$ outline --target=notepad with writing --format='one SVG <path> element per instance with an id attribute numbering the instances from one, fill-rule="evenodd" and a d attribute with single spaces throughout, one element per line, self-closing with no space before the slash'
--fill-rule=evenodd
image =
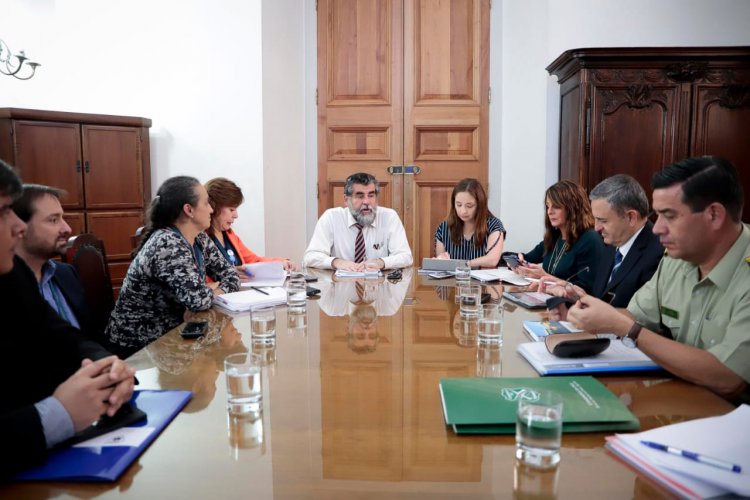
<path id="1" fill-rule="evenodd" d="M 134 392 L 130 402 L 146 414 L 146 419 L 104 435 L 93 438 L 90 442 L 84 442 L 51 451 L 46 461 L 43 465 L 28 469 L 15 476 L 14 480 L 25 481 L 41 480 L 58 481 L 115 481 L 156 438 L 187 403 L 193 394 L 189 391 L 175 390 L 141 390 Z"/>

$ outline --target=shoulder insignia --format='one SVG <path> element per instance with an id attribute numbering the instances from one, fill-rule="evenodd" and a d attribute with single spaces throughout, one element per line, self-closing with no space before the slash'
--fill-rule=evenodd
<path id="1" fill-rule="evenodd" d="M 749 256 L 745 258 L 745 262 L 750 266 L 750 256 Z"/>

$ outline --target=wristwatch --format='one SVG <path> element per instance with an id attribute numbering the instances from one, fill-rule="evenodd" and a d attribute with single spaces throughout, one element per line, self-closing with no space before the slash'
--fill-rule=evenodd
<path id="1" fill-rule="evenodd" d="M 634 322 L 626 335 L 621 338 L 622 343 L 627 347 L 632 348 L 637 348 L 637 340 L 642 330 L 642 326 L 638 322 Z"/>

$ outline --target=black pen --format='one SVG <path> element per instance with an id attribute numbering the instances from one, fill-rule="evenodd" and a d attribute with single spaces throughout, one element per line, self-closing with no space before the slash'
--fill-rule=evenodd
<path id="1" fill-rule="evenodd" d="M 269 295 L 268 293 L 258 287 L 254 286 L 249 287 L 253 290 L 254 290 L 265 295 Z"/>

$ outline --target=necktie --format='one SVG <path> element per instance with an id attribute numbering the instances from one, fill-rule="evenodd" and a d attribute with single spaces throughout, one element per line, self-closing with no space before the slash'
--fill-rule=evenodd
<path id="1" fill-rule="evenodd" d="M 616 252 L 614 260 L 614 264 L 612 270 L 609 280 L 609 282 L 610 282 L 623 261 L 623 255 L 619 252 L 619 248 Z"/>
<path id="2" fill-rule="evenodd" d="M 362 303 L 364 301 L 365 295 L 365 286 L 360 279 L 355 282 L 356 293 L 357 291 L 357 297 L 358 303 Z"/>
<path id="3" fill-rule="evenodd" d="M 362 263 L 365 259 L 365 244 L 362 225 L 358 223 L 354 225 L 358 230 L 355 242 L 355 263 Z"/>

